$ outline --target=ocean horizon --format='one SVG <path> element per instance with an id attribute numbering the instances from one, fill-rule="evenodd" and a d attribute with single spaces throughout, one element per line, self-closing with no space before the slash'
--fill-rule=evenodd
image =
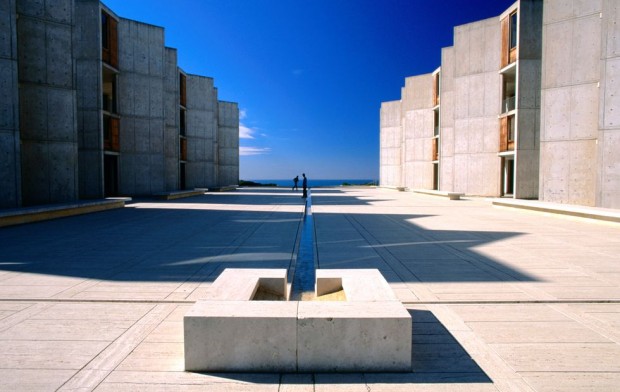
<path id="1" fill-rule="evenodd" d="M 330 187 L 346 185 L 366 185 L 370 184 L 374 185 L 378 185 L 378 180 L 370 179 L 314 179 L 308 178 L 308 187 Z M 240 181 L 245 181 L 263 184 L 265 185 L 274 184 L 279 187 L 293 187 L 293 178 L 289 179 L 251 179 L 247 180 L 243 179 Z M 298 187 L 302 188 L 302 177 L 299 178 Z"/>

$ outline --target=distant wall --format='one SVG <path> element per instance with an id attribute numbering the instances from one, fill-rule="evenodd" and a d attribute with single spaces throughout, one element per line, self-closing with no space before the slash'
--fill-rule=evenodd
<path id="1" fill-rule="evenodd" d="M 401 101 L 382 102 L 380 112 L 380 186 L 403 186 L 401 169 L 402 165 L 402 139 L 401 116 Z"/>
<path id="2" fill-rule="evenodd" d="M 404 152 L 401 157 L 402 161 L 401 166 L 403 171 L 402 186 L 412 189 L 432 189 L 433 183 L 432 142 L 434 130 L 434 114 L 432 109 L 433 77 L 432 73 L 405 78 L 405 86 L 402 90 L 401 111 L 401 118 Z"/>
<path id="3" fill-rule="evenodd" d="M 236 185 L 239 183 L 239 111 L 237 103 L 218 101 L 218 154 L 218 186 Z"/>

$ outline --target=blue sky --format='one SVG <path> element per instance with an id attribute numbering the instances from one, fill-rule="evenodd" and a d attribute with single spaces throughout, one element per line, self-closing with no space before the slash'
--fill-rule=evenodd
<path id="1" fill-rule="evenodd" d="M 441 47 L 452 46 L 454 26 L 499 15 L 512 4 L 512 0 L 188 0 L 104 0 L 105 4 L 120 16 L 164 27 L 166 46 L 177 48 L 179 65 L 185 72 L 214 77 L 220 100 L 239 102 L 241 116 L 240 143 L 240 179 L 288 179 L 305 172 L 310 179 L 379 179 L 379 111 L 381 102 L 399 99 L 405 77 L 434 71 L 440 64 Z"/>

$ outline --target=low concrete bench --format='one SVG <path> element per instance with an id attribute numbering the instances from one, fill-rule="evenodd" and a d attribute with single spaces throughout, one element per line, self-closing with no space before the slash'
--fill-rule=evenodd
<path id="1" fill-rule="evenodd" d="M 226 372 L 234 371 L 253 372 L 272 372 L 411 371 L 411 316 L 393 293 L 388 284 L 378 270 L 317 270 L 316 293 L 328 293 L 343 290 L 347 300 L 323 301 L 307 301 L 263 300 L 259 294 L 263 291 L 274 293 L 287 288 L 286 269 L 226 269 L 209 288 L 206 299 L 198 301 L 184 317 L 185 369 L 189 371 Z"/>
<path id="2" fill-rule="evenodd" d="M 419 189 L 415 189 L 414 192 L 415 193 L 425 194 L 437 196 L 447 197 L 451 200 L 460 200 L 461 197 L 464 196 L 464 193 L 453 192 L 445 191 L 433 190 Z"/>
<path id="3" fill-rule="evenodd" d="M 6 210 L 0 210 L 0 227 L 29 223 L 91 213 L 125 207 L 125 201 L 131 199 L 122 199 L 110 199 L 87 201 L 81 201 L 73 203 L 68 203 L 30 207 L 18 208 Z"/>
<path id="4" fill-rule="evenodd" d="M 197 196 L 204 195 L 204 190 L 194 189 L 196 190 L 187 190 L 167 192 L 163 192 L 154 194 L 155 198 L 163 200 L 172 200 L 177 199 Z"/>

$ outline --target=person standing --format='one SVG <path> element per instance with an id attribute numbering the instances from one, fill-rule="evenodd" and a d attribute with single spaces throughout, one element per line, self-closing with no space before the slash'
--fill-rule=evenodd
<path id="1" fill-rule="evenodd" d="M 299 179 L 297 175 L 293 180 L 294 184 L 294 185 L 292 189 L 293 190 L 298 190 L 298 183 Z"/>
<path id="2" fill-rule="evenodd" d="M 303 178 L 302 187 L 303 193 L 302 198 L 307 198 L 307 179 L 305 173 L 302 174 Z"/>

